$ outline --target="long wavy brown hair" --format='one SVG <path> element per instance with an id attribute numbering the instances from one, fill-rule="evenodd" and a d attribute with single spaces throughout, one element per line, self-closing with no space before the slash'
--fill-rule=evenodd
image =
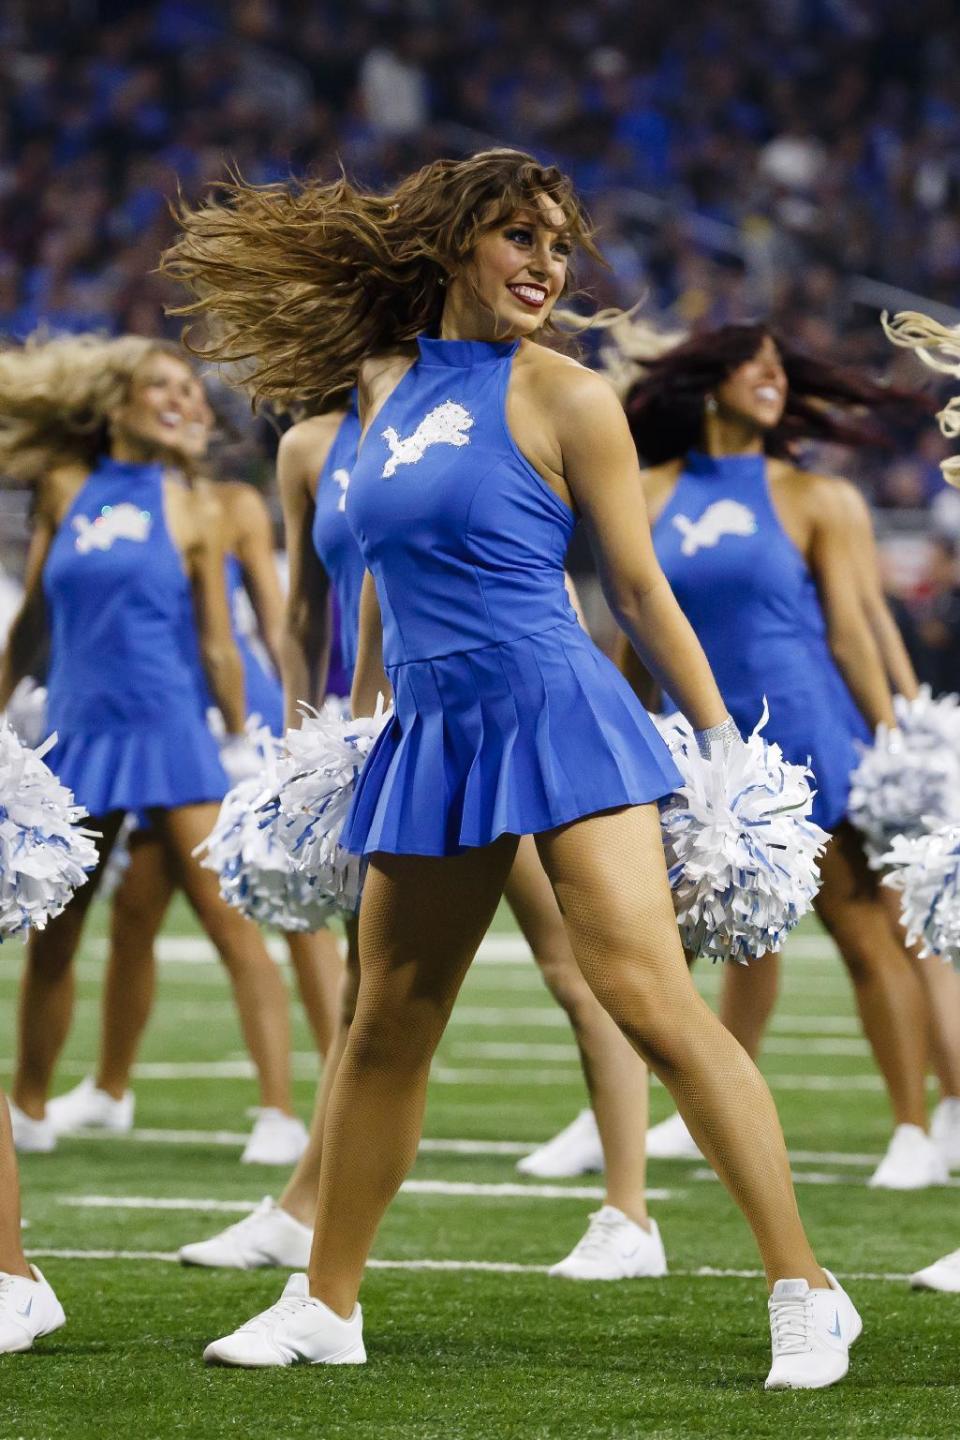
<path id="1" fill-rule="evenodd" d="M 650 331 L 637 331 L 641 344 L 625 339 L 621 349 L 634 374 L 621 387 L 624 406 L 638 452 L 647 464 L 656 464 L 682 457 L 702 443 L 706 397 L 741 365 L 753 359 L 768 336 L 775 342 L 788 380 L 787 400 L 780 424 L 764 434 L 764 450 L 772 456 L 791 457 L 798 441 L 813 440 L 853 445 L 890 445 L 890 426 L 914 423 L 936 408 L 927 396 L 899 387 L 883 384 L 855 371 L 819 359 L 794 348 L 763 323 L 726 325 L 694 336 L 665 350 L 649 343 Z"/>
<path id="2" fill-rule="evenodd" d="M 129 335 L 113 338 L 93 334 L 56 336 L 38 332 L 19 345 L 11 345 L 0 350 L 0 477 L 22 484 L 34 483 L 59 465 L 79 464 L 90 468 L 109 448 L 109 416 L 126 398 L 134 373 L 152 353 L 166 353 L 189 367 L 190 359 L 180 346 L 168 341 Z"/>
<path id="3" fill-rule="evenodd" d="M 202 335 L 188 323 L 183 338 L 193 353 L 227 367 L 226 378 L 246 386 L 255 400 L 316 413 L 343 403 L 357 380 L 360 363 L 370 355 L 388 353 L 439 327 L 447 277 L 462 272 L 479 236 L 545 195 L 561 212 L 571 242 L 599 260 L 590 223 L 566 175 L 515 149 L 494 149 L 459 160 L 442 159 L 425 166 L 384 195 L 367 192 L 343 177 L 331 184 L 312 181 L 254 186 L 235 176 L 217 187 L 213 198 L 193 207 L 181 201 L 175 213 L 183 233 L 162 257 L 161 271 L 184 285 L 194 298 L 172 312 L 205 320 Z"/>

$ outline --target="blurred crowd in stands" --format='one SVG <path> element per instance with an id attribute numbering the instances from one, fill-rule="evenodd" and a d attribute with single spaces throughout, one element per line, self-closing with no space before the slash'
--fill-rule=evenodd
<path id="1" fill-rule="evenodd" d="M 803 346 L 916 383 L 924 379 L 914 358 L 890 352 L 877 323 L 878 312 L 925 302 L 950 321 L 960 314 L 960 162 L 960 6 L 948 0 L 606 0 L 153 0 L 5 0 L 0 17 L 0 332 L 20 337 L 42 322 L 58 328 L 177 333 L 162 307 L 171 295 L 151 270 L 173 227 L 166 206 L 178 183 L 194 197 L 233 164 L 252 182 L 346 170 L 376 186 L 434 157 L 501 142 L 528 147 L 571 170 L 592 210 L 611 269 L 582 269 L 579 278 L 592 304 L 632 305 L 643 296 L 646 313 L 674 329 L 763 314 Z M 825 456 L 824 463 L 856 477 L 876 505 L 891 512 L 930 507 L 946 546 L 960 539 L 960 496 L 945 496 L 938 467 L 944 444 L 930 424 L 891 454 Z"/>

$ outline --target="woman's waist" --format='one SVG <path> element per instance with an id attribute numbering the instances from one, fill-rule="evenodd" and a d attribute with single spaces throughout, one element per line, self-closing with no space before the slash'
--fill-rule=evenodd
<path id="1" fill-rule="evenodd" d="M 391 648 L 385 638 L 384 663 L 388 672 L 401 671 L 411 666 L 454 664 L 462 660 L 491 658 L 514 651 L 532 653 L 553 651 L 582 643 L 591 649 L 596 648 L 571 611 L 567 614 L 554 615 L 545 623 L 535 629 L 505 634 L 492 638 L 488 634 L 482 637 L 445 632 L 434 637 L 435 645 L 425 645 L 413 654 L 409 643 Z"/>

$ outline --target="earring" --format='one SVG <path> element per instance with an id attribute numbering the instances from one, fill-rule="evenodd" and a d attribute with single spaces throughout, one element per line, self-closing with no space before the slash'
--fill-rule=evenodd
<path id="1" fill-rule="evenodd" d="M 705 408 L 708 414 L 715 414 L 718 409 L 718 404 L 714 394 L 708 393 L 705 398 Z"/>
<path id="2" fill-rule="evenodd" d="M 442 274 L 439 278 L 438 283 L 441 287 L 446 286 L 447 282 L 447 276 Z"/>

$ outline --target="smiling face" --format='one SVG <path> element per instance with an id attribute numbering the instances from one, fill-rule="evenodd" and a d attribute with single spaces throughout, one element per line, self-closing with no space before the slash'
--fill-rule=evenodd
<path id="1" fill-rule="evenodd" d="M 543 326 L 565 287 L 572 244 L 565 232 L 563 213 L 544 195 L 535 204 L 520 210 L 481 234 L 463 272 L 450 279 L 443 324 L 444 332 L 453 331 L 467 339 L 470 331 L 492 329 L 494 339 L 513 339 L 531 335 Z"/>
<path id="2" fill-rule="evenodd" d="M 779 352 L 773 339 L 767 335 L 754 356 L 733 370 L 713 392 L 720 414 L 744 422 L 763 432 L 774 429 L 782 419 L 786 403 L 788 383 Z"/>
<path id="3" fill-rule="evenodd" d="M 215 424 L 215 415 L 208 401 L 202 381 L 193 376 L 193 381 L 190 404 L 188 408 L 184 433 L 186 449 L 192 459 L 201 460 L 206 456 Z"/>
<path id="4" fill-rule="evenodd" d="M 158 350 L 149 352 L 134 371 L 124 400 L 110 416 L 112 438 L 115 448 L 146 455 L 167 452 L 185 456 L 191 453 L 191 422 L 196 424 L 197 406 L 195 394 L 197 381 L 189 365 L 174 356 Z"/>

